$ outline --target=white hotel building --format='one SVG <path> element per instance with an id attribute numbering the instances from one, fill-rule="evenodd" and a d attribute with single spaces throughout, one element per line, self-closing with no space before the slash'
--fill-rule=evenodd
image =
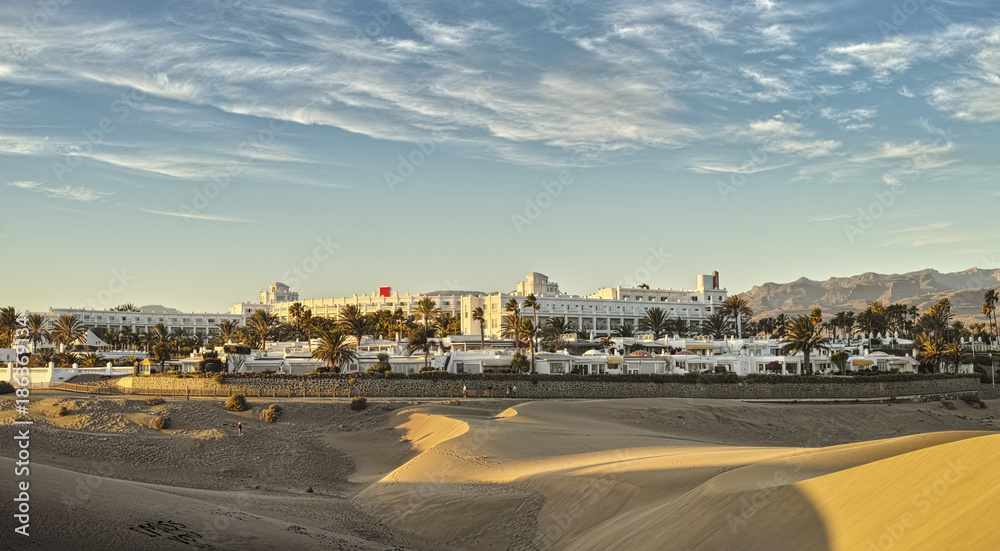
<path id="1" fill-rule="evenodd" d="M 62 315 L 76 315 L 84 326 L 90 329 L 102 328 L 119 331 L 126 326 L 131 326 L 133 333 L 138 334 L 151 332 L 156 324 L 163 323 L 169 331 L 186 330 L 193 334 L 204 335 L 212 335 L 216 333 L 218 324 L 225 320 L 234 321 L 240 325 L 245 325 L 245 316 L 226 313 L 187 313 L 168 308 L 144 307 L 148 311 L 138 312 L 130 312 L 107 310 L 95 310 L 75 308 L 51 308 L 45 316 L 50 327 Z"/>
<path id="2" fill-rule="evenodd" d="M 523 306 L 524 298 L 533 293 L 540 305 L 537 313 L 538 325 L 542 326 L 550 317 L 567 318 L 576 330 L 592 331 L 595 336 L 609 335 L 619 326 L 630 325 L 637 330 L 639 321 L 651 307 L 661 307 L 670 318 L 676 317 L 697 324 L 718 310 L 727 296 L 727 291 L 719 286 L 718 273 L 699 275 L 696 290 L 652 289 L 615 287 L 602 289 L 586 297 L 565 294 L 559 291 L 558 284 L 550 281 L 544 274 L 534 272 L 527 275 L 525 281 L 517 283 L 514 293 L 501 293 L 469 295 L 461 298 L 462 335 L 480 335 L 480 322 L 472 320 L 472 310 L 482 306 L 485 316 L 485 332 L 487 337 L 499 338 L 507 301 L 513 298 L 520 302 L 522 315 L 534 317 L 535 312 Z"/>
<path id="3" fill-rule="evenodd" d="M 350 297 L 303 300 L 298 301 L 315 316 L 337 319 L 341 307 L 348 305 L 357 305 L 365 314 L 385 310 L 394 311 L 401 308 L 405 315 L 416 315 L 414 310 L 422 298 L 429 298 L 434 301 L 442 314 L 447 313 L 457 318 L 460 313 L 462 299 L 466 296 L 479 293 L 464 291 L 439 291 L 427 293 L 401 294 L 386 287 L 367 295 L 354 295 Z M 291 317 L 288 312 L 289 308 L 295 301 L 275 303 L 273 310 L 282 321 L 289 321 Z"/>

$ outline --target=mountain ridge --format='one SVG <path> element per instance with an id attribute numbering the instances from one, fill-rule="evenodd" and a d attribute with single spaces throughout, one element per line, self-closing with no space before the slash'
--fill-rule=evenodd
<path id="1" fill-rule="evenodd" d="M 882 274 L 871 271 L 844 277 L 832 277 L 822 281 L 801 277 L 789 283 L 765 282 L 737 295 L 747 299 L 756 317 L 772 316 L 779 313 L 792 314 L 807 313 L 817 306 L 827 313 L 865 310 L 872 302 L 880 301 L 885 304 L 900 303 L 924 309 L 943 298 L 951 300 L 953 314 L 961 317 L 980 315 L 983 293 L 986 289 L 1000 286 L 1000 270 L 989 270 L 973 267 L 966 270 L 947 273 L 930 268 L 899 274 Z"/>

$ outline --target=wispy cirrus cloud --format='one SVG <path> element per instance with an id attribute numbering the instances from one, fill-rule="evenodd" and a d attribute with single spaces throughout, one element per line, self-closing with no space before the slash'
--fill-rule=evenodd
<path id="1" fill-rule="evenodd" d="M 107 197 L 114 195 L 114 192 L 107 192 L 81 186 L 77 186 L 65 185 L 57 187 L 49 187 L 39 182 L 27 181 L 18 181 L 14 182 L 9 182 L 7 186 L 33 192 L 42 193 L 51 198 L 81 202 L 87 203 L 105 201 Z"/>

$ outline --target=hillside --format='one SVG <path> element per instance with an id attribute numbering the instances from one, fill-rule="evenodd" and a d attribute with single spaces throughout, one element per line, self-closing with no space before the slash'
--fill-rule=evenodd
<path id="1" fill-rule="evenodd" d="M 848 277 L 834 277 L 821 282 L 804 278 L 788 283 L 765 283 L 739 295 L 748 299 L 756 316 L 772 316 L 783 312 L 790 315 L 806 313 L 817 306 L 827 313 L 864 310 L 873 301 L 880 301 L 885 304 L 900 303 L 916 306 L 922 310 L 943 298 L 951 300 L 953 313 L 960 317 L 980 315 L 984 289 L 1000 286 L 1000 270 L 990 271 L 972 268 L 961 272 L 945 273 L 930 269 L 901 274 L 880 274 L 871 272 Z"/>

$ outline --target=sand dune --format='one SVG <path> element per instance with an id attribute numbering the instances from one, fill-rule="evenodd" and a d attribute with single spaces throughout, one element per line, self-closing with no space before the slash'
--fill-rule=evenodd
<path id="1" fill-rule="evenodd" d="M 985 465 L 1000 455 L 1000 437 L 986 431 L 951 431 L 824 447 L 729 446 L 671 435 L 669 431 L 630 426 L 607 414 L 616 404 L 605 402 L 543 402 L 524 404 L 491 418 L 435 406 L 423 406 L 398 413 L 416 420 L 399 425 L 402 430 L 417 429 L 423 435 L 433 423 L 440 423 L 439 442 L 361 493 L 356 501 L 394 528 L 455 547 L 485 549 L 861 549 L 871 541 L 878 542 L 886 522 L 900 518 L 908 508 L 921 510 L 919 529 L 910 526 L 885 549 L 949 548 L 948 541 L 972 542 L 965 549 L 1000 549 L 997 535 L 964 539 L 976 522 L 954 518 L 955 509 L 943 500 L 926 512 L 910 498 L 946 472 L 949 464 L 971 453 L 979 457 L 971 471 L 948 488 L 949 499 L 962 502 L 966 514 L 997 500 L 996 477 Z M 467 430 L 453 430 L 455 420 L 466 424 Z"/>
<path id="2" fill-rule="evenodd" d="M 252 403 L 254 410 L 237 414 L 223 409 L 220 400 L 171 400 L 154 406 L 138 400 L 52 393 L 33 402 L 32 479 L 32 542 L 11 539 L 10 518 L 3 518 L 0 547 L 93 549 L 556 549 L 801 550 L 998 549 L 1000 540 L 991 526 L 992 507 L 1000 501 L 997 465 L 1000 443 L 994 412 L 963 405 L 952 411 L 935 404 L 851 405 L 838 406 L 747 404 L 735 401 L 668 399 L 545 401 L 470 400 L 462 403 L 374 402 L 365 412 L 352 412 L 345 401 L 289 400 L 278 424 L 262 423 L 255 414 L 269 402 Z M 0 397 L 0 438 L 12 437 L 13 401 Z M 152 415 L 170 415 L 171 429 L 159 431 L 146 426 Z M 0 469 L 12 469 L 10 452 L 2 451 Z M 237 435 L 235 423 L 242 421 L 246 436 Z"/>

